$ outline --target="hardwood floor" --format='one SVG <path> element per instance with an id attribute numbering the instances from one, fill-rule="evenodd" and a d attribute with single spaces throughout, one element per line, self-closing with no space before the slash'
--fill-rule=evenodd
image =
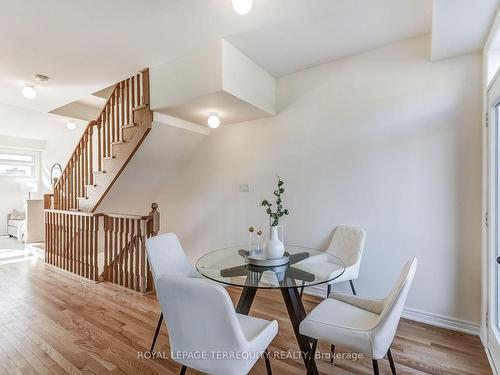
<path id="1" fill-rule="evenodd" d="M 159 314 L 159 306 L 154 296 L 144 296 L 117 286 L 105 283 L 95 284 L 44 264 L 41 259 L 0 265 L 0 375 L 15 374 L 178 374 L 180 367 L 169 359 L 140 359 L 138 353 L 148 351 Z M 403 320 L 400 324 L 392 350 L 399 374 L 491 374 L 484 351 L 477 337 Z M 270 349 L 271 354 L 283 352 L 284 359 L 271 359 L 273 374 L 305 374 L 301 359 L 287 358 L 286 352 L 297 351 L 297 345 L 279 291 L 259 291 L 250 315 L 279 320 L 279 332 Z M 356 361 L 341 359 L 332 364 L 326 359 L 316 360 L 321 374 L 372 374 L 371 359 L 364 358 Z M 169 353 L 166 329 L 162 328 L 156 351 Z M 319 300 L 313 297 L 304 296 L 306 311 L 312 309 Z M 264 360 L 260 360 L 250 374 L 265 374 Z M 382 374 L 390 374 L 388 362 L 384 360 L 380 362 Z M 319 352 L 328 353 L 328 344 L 320 343 L 318 347 Z M 228 289 L 235 302 L 239 294 L 238 289 Z M 187 374 L 196 374 L 194 370 L 188 370 Z M 339 347 L 338 352 L 346 352 Z"/>

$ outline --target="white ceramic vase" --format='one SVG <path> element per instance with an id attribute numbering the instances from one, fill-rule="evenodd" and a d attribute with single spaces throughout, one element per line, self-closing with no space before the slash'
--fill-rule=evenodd
<path id="1" fill-rule="evenodd" d="M 278 226 L 270 226 L 269 240 L 266 243 L 264 250 L 264 254 L 267 259 L 278 259 L 283 257 L 284 253 L 284 246 L 283 242 L 279 239 L 278 234 Z"/>

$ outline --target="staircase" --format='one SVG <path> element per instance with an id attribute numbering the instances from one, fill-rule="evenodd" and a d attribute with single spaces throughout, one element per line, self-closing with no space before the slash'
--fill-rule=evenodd
<path id="1" fill-rule="evenodd" d="M 95 213 L 97 208 L 137 150 L 151 129 L 153 117 L 149 105 L 149 71 L 146 69 L 131 77 L 116 84 L 98 117 L 89 122 L 80 139 L 61 176 L 55 184 L 53 194 L 44 195 L 45 239 L 45 262 L 52 265 L 93 281 L 107 281 L 141 292 L 149 292 L 154 288 L 145 249 L 146 239 L 158 233 L 160 218 L 156 203 L 152 203 L 152 212 L 143 216 L 105 213 Z"/>
<path id="2" fill-rule="evenodd" d="M 146 69 L 131 77 L 116 84 L 114 89 L 97 119 L 89 122 L 82 136 L 68 162 L 61 176 L 54 186 L 54 194 L 46 198 L 45 208 L 49 209 L 89 212 L 93 213 L 135 153 L 151 129 L 152 121 L 152 113 L 149 107 L 149 71 Z"/>

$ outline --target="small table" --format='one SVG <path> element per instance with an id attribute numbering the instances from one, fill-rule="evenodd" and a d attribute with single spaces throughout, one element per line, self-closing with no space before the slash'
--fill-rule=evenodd
<path id="1" fill-rule="evenodd" d="M 346 269 L 342 260 L 323 251 L 299 246 L 286 245 L 284 250 L 290 254 L 290 263 L 281 266 L 273 267 L 264 267 L 247 264 L 243 254 L 246 246 L 235 246 L 213 251 L 203 256 L 197 261 L 196 268 L 201 275 L 216 282 L 243 288 L 236 310 L 238 313 L 248 315 L 255 296 L 258 289 L 280 289 L 285 304 L 301 351 L 304 362 L 307 368 L 307 358 L 305 354 L 310 352 L 311 348 L 308 338 L 300 334 L 299 327 L 301 322 L 307 315 L 297 288 L 308 287 L 327 283 L 341 276 Z M 312 365 L 312 374 L 318 374 L 314 361 Z"/>

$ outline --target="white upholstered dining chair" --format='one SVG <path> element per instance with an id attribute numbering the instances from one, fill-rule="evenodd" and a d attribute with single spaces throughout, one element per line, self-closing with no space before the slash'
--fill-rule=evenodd
<path id="1" fill-rule="evenodd" d="M 174 275 L 180 277 L 191 277 L 198 278 L 202 277 L 194 268 L 190 263 L 186 256 L 177 236 L 173 232 L 152 237 L 146 240 L 146 249 L 153 279 L 156 287 L 157 277 L 160 275 Z M 153 351 L 161 326 L 163 318 L 163 312 L 160 315 L 150 351 Z"/>
<path id="2" fill-rule="evenodd" d="M 332 344 L 332 361 L 336 344 L 355 352 L 362 353 L 372 359 L 374 374 L 379 375 L 378 360 L 383 358 L 387 354 L 390 363 L 392 374 L 396 374 L 395 366 L 390 349 L 402 312 L 403 308 L 417 268 L 417 258 L 413 259 L 407 263 L 391 293 L 384 299 L 372 299 L 355 296 L 348 294 L 334 293 L 310 312 L 300 325 L 300 333 L 314 339 L 312 351 L 314 355 L 318 339 Z"/>
<path id="3" fill-rule="evenodd" d="M 275 320 L 269 321 L 236 313 L 230 297 L 224 287 L 199 278 L 187 278 L 159 275 L 157 282 L 157 292 L 168 329 L 172 359 L 182 365 L 181 374 L 184 374 L 188 367 L 210 374 L 237 375 L 247 374 L 260 357 L 264 356 L 268 375 L 271 371 L 267 348 L 278 332 L 278 324 Z"/>
<path id="4" fill-rule="evenodd" d="M 334 230 L 330 244 L 326 252 L 333 255 L 342 260 L 345 266 L 344 273 L 327 284 L 326 298 L 331 294 L 331 285 L 335 283 L 344 282 L 349 282 L 353 294 L 356 295 L 356 292 L 353 281 L 358 279 L 361 260 L 365 243 L 366 233 L 364 229 L 353 226 L 345 225 L 339 225 Z M 322 254 L 303 260 L 293 266 L 307 272 L 311 266 L 312 273 L 318 272 L 319 266 L 326 274 L 330 273 L 335 274 L 338 268 L 338 264 L 330 264 L 327 256 Z M 299 294 L 302 296 L 304 288 L 303 286 Z M 323 263 L 320 267 L 318 263 Z"/>

